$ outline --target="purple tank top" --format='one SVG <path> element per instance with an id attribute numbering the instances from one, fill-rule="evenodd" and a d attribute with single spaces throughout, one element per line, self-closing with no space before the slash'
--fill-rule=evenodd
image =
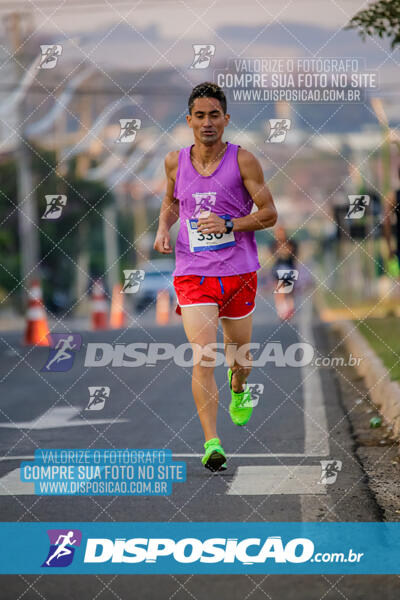
<path id="1" fill-rule="evenodd" d="M 233 232 L 235 245 L 214 249 L 204 249 L 200 251 L 191 251 L 190 246 L 187 220 L 198 217 L 201 210 L 209 210 L 220 216 L 235 218 L 247 215 L 252 211 L 253 201 L 244 185 L 241 176 L 237 159 L 238 146 L 228 142 L 225 152 L 216 170 L 210 176 L 202 176 L 194 169 L 190 156 L 191 146 L 182 149 L 179 154 L 179 159 L 174 192 L 174 197 L 179 199 L 180 221 L 180 227 L 175 249 L 176 267 L 173 275 L 229 276 L 251 272 L 260 269 L 254 232 Z"/>

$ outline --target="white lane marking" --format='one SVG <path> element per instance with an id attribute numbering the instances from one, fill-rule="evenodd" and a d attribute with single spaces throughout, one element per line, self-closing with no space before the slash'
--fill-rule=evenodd
<path id="1" fill-rule="evenodd" d="M 71 420 L 80 414 L 82 409 L 79 407 L 56 407 L 51 409 L 41 416 L 36 418 L 31 421 L 12 423 L 0 423 L 0 428 L 23 429 L 35 430 L 83 426 L 87 426 L 105 424 L 127 422 L 127 419 L 79 419 Z"/>
<path id="2" fill-rule="evenodd" d="M 20 469 L 16 468 L 10 472 L 0 479 L 0 496 L 32 495 L 35 493 L 34 488 L 34 482 L 24 482 L 20 480 Z"/>
<path id="3" fill-rule="evenodd" d="M 321 475 L 321 466 L 298 466 L 294 465 L 288 466 L 267 466 L 239 466 L 227 494 L 232 495 L 261 495 L 294 494 L 300 495 L 311 494 L 326 494 L 326 486 L 318 483 Z M 0 496 L 19 495 L 34 495 L 34 484 L 30 482 L 21 482 L 20 477 L 20 468 L 16 468 L 0 479 Z"/>
<path id="4" fill-rule="evenodd" d="M 232 454 L 226 453 L 227 458 L 264 458 L 285 457 L 294 458 L 292 457 L 309 458 L 322 457 L 326 455 L 320 454 L 312 454 L 292 453 L 294 454 L 286 453 L 236 453 Z M 34 455 L 27 455 L 23 456 L 0 456 L 0 461 L 15 460 L 34 460 Z M 198 453 L 173 453 L 173 458 L 202 458 L 204 454 Z"/>
<path id="5" fill-rule="evenodd" d="M 231 453 L 233 454 L 226 453 L 227 458 L 262 458 L 285 457 L 299 457 L 304 458 L 311 457 L 322 457 L 326 455 L 317 453 L 319 454 L 287 453 Z M 196 458 L 203 457 L 203 454 L 189 453 L 174 453 L 173 456 L 183 458 L 190 458 L 194 457 Z"/>
<path id="6" fill-rule="evenodd" d="M 334 522 L 341 521 L 337 514 L 337 508 L 335 500 L 332 496 L 327 494 L 326 496 L 311 496 L 301 495 L 300 498 L 301 513 L 303 522 Z"/>
<path id="7" fill-rule="evenodd" d="M 302 379 L 304 403 L 305 445 L 305 455 L 317 454 L 320 456 L 329 456 L 329 442 L 327 421 L 323 394 L 319 370 L 310 365 L 302 367 Z M 300 337 L 300 341 L 312 344 L 315 348 L 315 344 L 312 332 L 312 312 L 311 303 L 306 303 L 304 308 L 300 311 L 298 322 Z"/>
<path id="8" fill-rule="evenodd" d="M 319 494 L 326 494 L 326 486 L 318 483 L 321 476 L 321 466 L 298 466 L 294 465 L 288 466 L 277 466 L 239 466 L 227 493 L 229 495 L 267 495 L 288 494 L 292 495 Z"/>
<path id="9" fill-rule="evenodd" d="M 32 454 L 32 456 L 6 456 L 0 457 L 0 461 L 13 460 L 32 460 L 35 458 Z"/>

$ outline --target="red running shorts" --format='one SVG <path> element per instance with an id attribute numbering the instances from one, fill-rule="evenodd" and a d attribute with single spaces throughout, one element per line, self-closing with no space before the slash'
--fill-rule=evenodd
<path id="1" fill-rule="evenodd" d="M 193 275 L 174 276 L 174 286 L 178 300 L 178 305 L 175 312 L 181 316 L 181 307 L 189 306 L 210 305 L 217 305 L 219 308 L 219 317 L 231 319 L 241 319 L 251 314 L 255 308 L 255 299 L 257 288 L 257 271 L 231 276 L 213 277 Z"/>

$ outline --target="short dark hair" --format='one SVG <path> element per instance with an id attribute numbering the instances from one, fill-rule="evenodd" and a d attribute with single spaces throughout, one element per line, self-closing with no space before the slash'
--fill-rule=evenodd
<path id="1" fill-rule="evenodd" d="M 227 111 L 227 104 L 226 97 L 223 91 L 217 84 L 210 82 L 204 82 L 194 87 L 190 95 L 188 102 L 189 113 L 191 114 L 192 109 L 196 98 L 213 98 L 218 99 L 225 115 Z"/>

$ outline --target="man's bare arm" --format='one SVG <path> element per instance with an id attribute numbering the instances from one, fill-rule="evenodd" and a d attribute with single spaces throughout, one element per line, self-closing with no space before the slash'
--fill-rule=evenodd
<path id="1" fill-rule="evenodd" d="M 277 211 L 272 196 L 264 179 L 263 171 L 259 162 L 251 153 L 243 149 L 239 148 L 238 153 L 238 163 L 244 185 L 252 198 L 258 209 L 258 210 L 246 216 L 232 219 L 234 226 L 233 231 L 251 231 L 263 229 L 274 226 L 277 220 Z"/>
<path id="2" fill-rule="evenodd" d="M 238 163 L 243 182 L 258 209 L 257 211 L 243 217 L 232 218 L 234 226 L 232 231 L 253 231 L 272 227 L 277 222 L 277 211 L 274 204 L 272 196 L 265 182 L 261 166 L 257 159 L 248 151 L 239 148 L 238 153 Z M 207 217 L 200 217 L 198 220 L 198 230 L 210 233 L 223 233 L 226 229 L 225 220 L 218 216 L 214 213 L 210 213 Z"/>
<path id="3" fill-rule="evenodd" d="M 161 205 L 159 220 L 159 224 L 154 245 L 154 249 L 161 253 L 168 254 L 173 252 L 170 242 L 169 230 L 179 217 L 179 202 L 174 196 L 175 181 L 178 164 L 179 151 L 174 151 L 167 154 L 165 161 L 165 170 L 167 178 L 167 189 Z"/>

